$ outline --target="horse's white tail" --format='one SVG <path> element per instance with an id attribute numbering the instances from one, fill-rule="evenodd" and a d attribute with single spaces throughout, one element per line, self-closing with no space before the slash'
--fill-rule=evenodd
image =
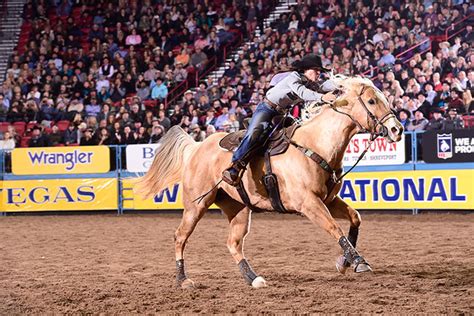
<path id="1" fill-rule="evenodd" d="M 144 176 L 139 178 L 136 183 L 133 191 L 144 198 L 150 198 L 167 188 L 181 181 L 183 171 L 184 167 L 192 152 L 198 147 L 200 143 L 195 142 L 183 129 L 176 125 L 171 128 L 159 142 L 160 145 L 149 170 Z"/>

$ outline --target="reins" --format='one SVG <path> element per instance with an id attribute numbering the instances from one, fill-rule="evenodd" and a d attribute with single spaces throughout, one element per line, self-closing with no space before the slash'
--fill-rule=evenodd
<path id="1" fill-rule="evenodd" d="M 335 103 L 330 103 L 329 105 L 331 109 L 340 114 L 345 115 L 350 118 L 355 125 L 359 128 L 360 132 L 366 132 L 370 133 L 370 138 L 365 149 L 359 156 L 355 164 L 351 166 L 348 170 L 334 180 L 335 184 L 340 182 L 344 177 L 352 171 L 365 156 L 373 142 L 380 136 L 385 137 L 388 133 L 388 131 L 384 124 L 385 122 L 393 116 L 395 116 L 391 110 L 383 116 L 380 120 L 376 118 L 374 114 L 370 111 L 362 98 L 362 96 L 365 92 L 368 86 L 364 86 L 358 96 L 358 101 L 360 102 L 367 114 L 367 118 L 368 126 L 370 126 L 369 118 L 371 120 L 374 126 L 373 131 L 368 130 L 365 128 L 356 120 L 349 114 L 345 112 L 339 110 L 332 105 Z M 334 185 L 328 193 L 324 201 L 325 202 L 330 195 L 334 189 L 335 185 Z M 381 125 L 381 131 L 377 133 L 377 127 Z"/>

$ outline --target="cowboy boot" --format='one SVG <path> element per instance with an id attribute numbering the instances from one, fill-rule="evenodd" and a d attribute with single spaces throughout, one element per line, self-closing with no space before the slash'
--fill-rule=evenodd
<path id="1" fill-rule="evenodd" d="M 233 186 L 237 186 L 240 182 L 244 171 L 245 171 L 247 163 L 241 160 L 239 160 L 232 163 L 231 167 L 230 167 L 223 171 L 222 176 L 223 181 Z"/>

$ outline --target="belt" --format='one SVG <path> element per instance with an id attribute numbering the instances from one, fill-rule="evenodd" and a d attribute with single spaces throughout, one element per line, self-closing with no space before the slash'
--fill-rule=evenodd
<path id="1" fill-rule="evenodd" d="M 283 107 L 272 102 L 266 98 L 264 100 L 265 104 L 266 103 L 273 109 L 280 113 L 281 114 L 285 114 L 287 110 L 287 109 Z"/>

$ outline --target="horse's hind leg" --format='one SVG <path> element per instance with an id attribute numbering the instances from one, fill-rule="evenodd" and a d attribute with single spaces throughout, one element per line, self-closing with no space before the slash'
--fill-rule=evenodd
<path id="1" fill-rule="evenodd" d="M 224 201 L 217 202 L 218 206 L 224 211 L 228 218 L 230 226 L 230 230 L 227 242 L 228 249 L 238 266 L 246 282 L 256 288 L 264 287 L 266 286 L 266 282 L 263 277 L 257 275 L 253 270 L 245 258 L 243 251 L 244 242 L 245 238 L 249 231 L 251 218 L 251 211 L 246 207 L 240 203 L 229 198 Z"/>
<path id="2" fill-rule="evenodd" d="M 203 204 L 199 205 L 191 203 L 185 203 L 185 208 L 183 212 L 183 216 L 180 224 L 178 228 L 175 233 L 175 252 L 176 260 L 177 276 L 176 274 L 177 285 L 183 288 L 190 288 L 194 287 L 194 283 L 191 279 L 187 278 L 185 270 L 183 254 L 184 254 L 184 250 L 187 240 L 194 230 L 197 224 L 207 210 L 207 206 Z"/>
<path id="3" fill-rule="evenodd" d="M 355 249 L 357 241 L 359 232 L 359 227 L 361 223 L 361 218 L 359 212 L 353 208 L 343 201 L 340 197 L 336 196 L 332 202 L 328 206 L 329 211 L 334 218 L 346 219 L 350 222 L 350 226 L 348 236 L 348 240 Z M 340 256 L 336 262 L 336 267 L 338 271 L 344 274 L 350 265 L 349 261 L 343 256 Z"/>
<path id="4" fill-rule="evenodd" d="M 321 226 L 330 234 L 337 239 L 344 253 L 344 257 L 349 261 L 349 263 L 355 265 L 355 272 L 364 272 L 371 271 L 370 267 L 363 257 L 358 252 L 344 235 L 340 226 L 331 215 L 331 214 L 326 206 L 317 196 L 309 196 L 302 206 L 301 212 L 307 216 L 312 222 Z"/>

